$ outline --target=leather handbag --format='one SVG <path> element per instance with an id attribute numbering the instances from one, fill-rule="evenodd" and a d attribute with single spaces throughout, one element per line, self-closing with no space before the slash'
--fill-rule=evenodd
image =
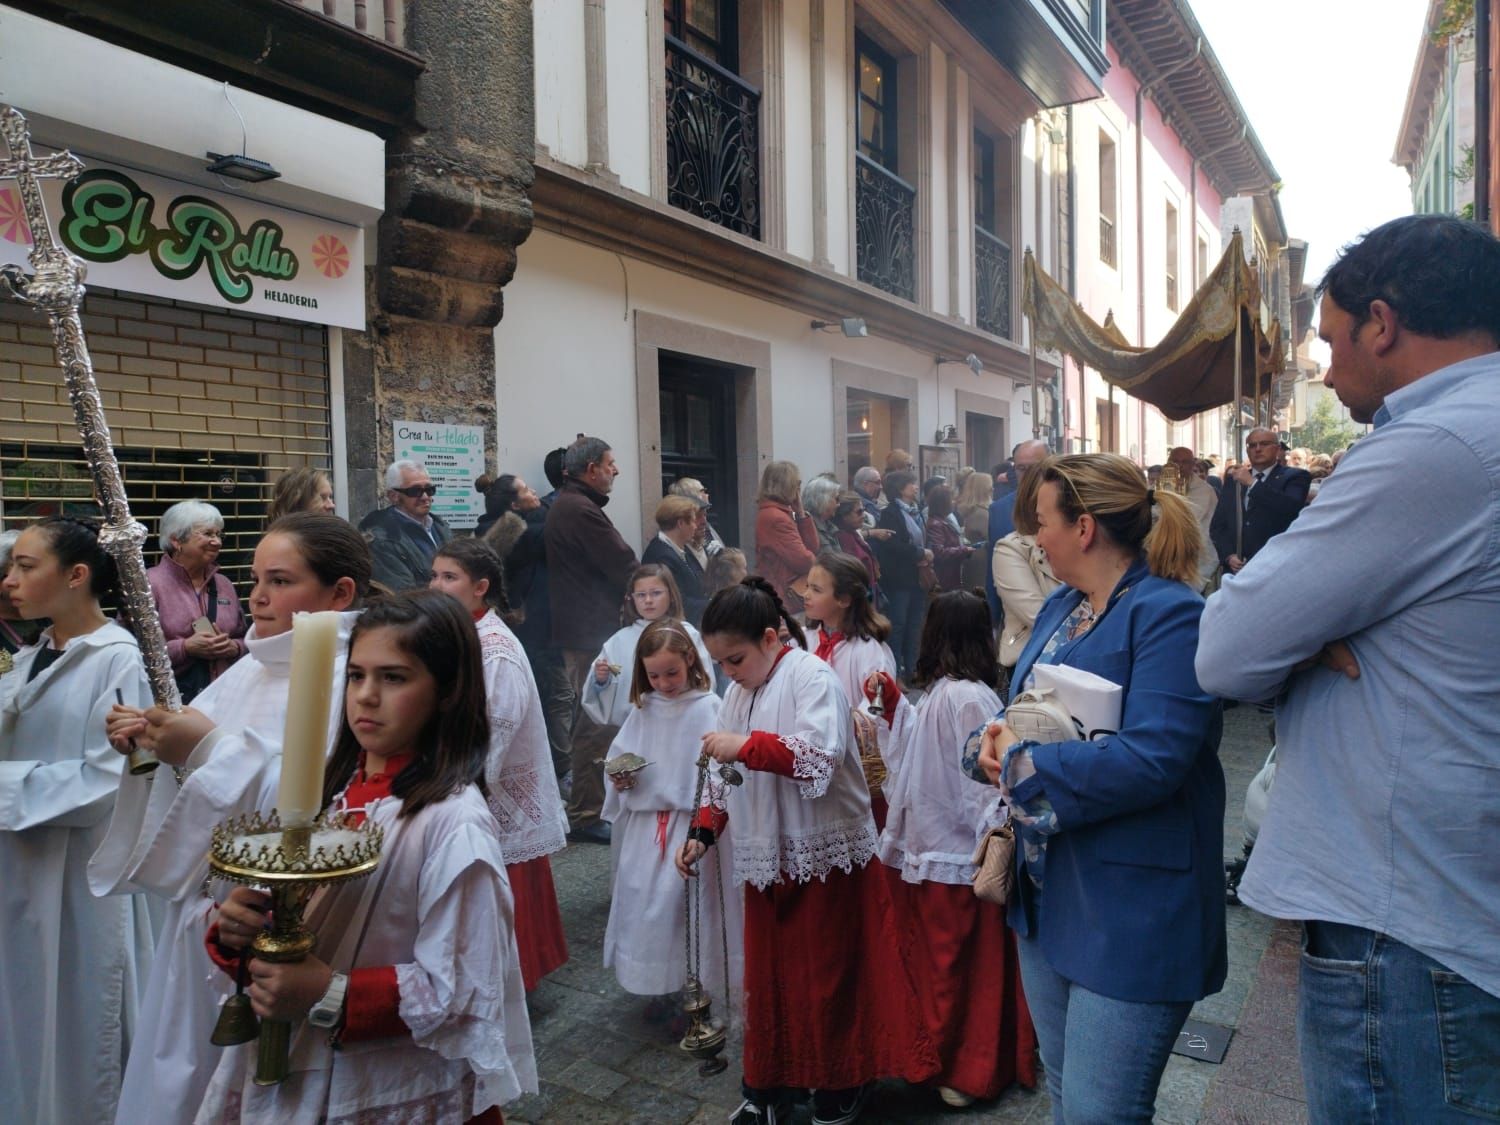
<path id="1" fill-rule="evenodd" d="M 1005 708 L 1004 720 L 1019 741 L 1031 741 L 1041 744 L 1078 740 L 1085 737 L 1067 708 L 1059 700 L 1051 687 L 1023 691 L 1012 698 Z"/>
<path id="2" fill-rule="evenodd" d="M 1015 844 L 1013 828 L 1007 823 L 999 827 L 990 829 L 980 841 L 971 861 L 976 865 L 973 887 L 976 897 L 982 901 L 1004 906 L 1009 903 L 1014 893 L 1015 857 Z"/>

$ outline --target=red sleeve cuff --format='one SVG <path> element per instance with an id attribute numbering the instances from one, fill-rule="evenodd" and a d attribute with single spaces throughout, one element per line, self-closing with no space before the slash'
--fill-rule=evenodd
<path id="1" fill-rule="evenodd" d="M 695 828 L 709 828 L 716 837 L 723 832 L 728 823 L 728 815 L 726 810 L 707 805 L 703 805 L 693 817 L 690 827 Z"/>
<path id="2" fill-rule="evenodd" d="M 394 965 L 353 969 L 350 973 L 346 995 L 344 1024 L 340 1039 L 346 1042 L 406 1036 L 411 1033 L 399 1014 L 399 989 Z"/>
<path id="3" fill-rule="evenodd" d="M 763 731 L 753 731 L 740 750 L 738 758 L 747 768 L 764 772 L 772 772 L 788 777 L 794 776 L 794 759 L 791 751 L 777 735 Z"/>
<path id="4" fill-rule="evenodd" d="M 205 948 L 208 956 L 215 966 L 232 978 L 237 976 L 239 956 L 234 952 L 220 945 L 218 941 L 219 924 L 215 922 L 210 925 L 205 937 Z"/>

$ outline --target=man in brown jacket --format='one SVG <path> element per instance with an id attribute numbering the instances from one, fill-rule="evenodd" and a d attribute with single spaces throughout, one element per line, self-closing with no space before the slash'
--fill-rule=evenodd
<path id="1" fill-rule="evenodd" d="M 620 627 L 621 608 L 629 576 L 638 560 L 603 510 L 618 471 L 610 446 L 598 437 L 578 438 L 564 453 L 563 468 L 566 478 L 547 515 L 544 530 L 552 624 L 552 646 L 562 652 L 566 672 L 580 701 L 602 643 Z M 576 711 L 571 736 L 572 784 L 568 810 L 572 839 L 607 844 L 610 828 L 599 819 L 604 795 L 601 760 L 607 752 L 612 735 L 585 715 L 580 705 Z"/>

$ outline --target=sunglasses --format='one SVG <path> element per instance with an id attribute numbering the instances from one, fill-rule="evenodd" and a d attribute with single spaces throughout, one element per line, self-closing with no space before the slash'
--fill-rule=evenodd
<path id="1" fill-rule="evenodd" d="M 430 484 L 425 485 L 416 485 L 404 488 L 400 488 L 391 490 L 413 499 L 416 499 L 424 495 L 429 497 L 434 496 L 437 490 L 437 486 Z"/>

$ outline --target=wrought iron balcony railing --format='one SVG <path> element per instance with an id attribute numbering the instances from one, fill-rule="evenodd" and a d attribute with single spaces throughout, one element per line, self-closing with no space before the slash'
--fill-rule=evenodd
<path id="1" fill-rule="evenodd" d="M 1115 224 L 1113 220 L 1104 215 L 1100 215 L 1099 248 L 1100 258 L 1103 263 L 1112 267 L 1117 265 L 1117 252 Z"/>
<path id="2" fill-rule="evenodd" d="M 1011 306 L 1011 273 L 1012 259 L 1011 248 L 1004 242 L 983 228 L 975 226 L 975 273 L 976 315 L 978 326 L 985 331 L 1009 339 L 1012 335 Z"/>
<path id="3" fill-rule="evenodd" d="M 863 154 L 856 152 L 856 226 L 858 279 L 908 300 L 915 300 L 915 188 Z"/>
<path id="4" fill-rule="evenodd" d="M 760 238 L 759 91 L 671 35 L 666 37 L 667 190 L 669 204 L 753 238 Z"/>

